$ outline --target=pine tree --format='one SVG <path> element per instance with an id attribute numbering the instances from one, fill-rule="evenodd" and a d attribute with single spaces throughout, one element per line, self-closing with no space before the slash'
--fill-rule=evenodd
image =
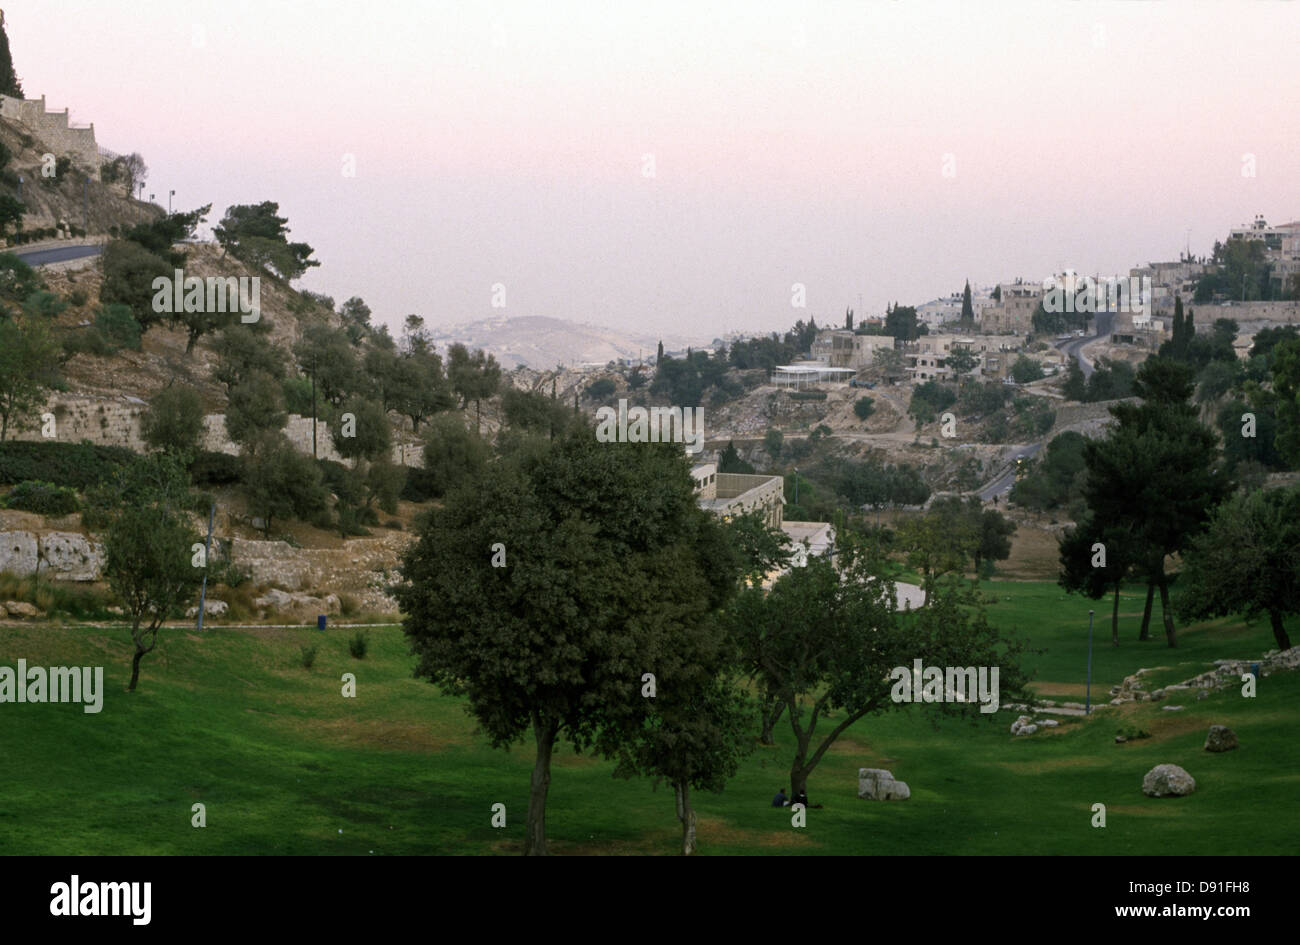
<path id="1" fill-rule="evenodd" d="M 18 98 L 23 98 L 24 94 L 19 80 L 15 72 L 12 61 L 7 33 L 4 28 L 3 13 L 0 10 L 0 93 Z"/>
<path id="2" fill-rule="evenodd" d="M 664 347 L 661 339 L 658 343 L 657 356 L 657 362 L 662 362 L 664 357 Z"/>
<path id="3" fill-rule="evenodd" d="M 845 326 L 846 330 L 853 330 L 854 314 L 852 308 L 846 308 L 846 319 Z"/>
<path id="4" fill-rule="evenodd" d="M 1184 319 L 1183 308 L 1180 295 L 1175 299 L 1175 307 L 1171 332 L 1172 352 L 1175 357 L 1182 358 L 1184 344 L 1183 336 L 1184 332 Z"/>
<path id="5" fill-rule="evenodd" d="M 969 281 L 967 279 L 963 292 L 962 306 L 960 320 L 963 327 L 973 327 L 974 321 L 974 317 L 971 290 Z"/>

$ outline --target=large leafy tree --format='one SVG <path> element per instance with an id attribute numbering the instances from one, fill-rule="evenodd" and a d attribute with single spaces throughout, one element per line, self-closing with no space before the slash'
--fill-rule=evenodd
<path id="1" fill-rule="evenodd" d="M 301 373 L 314 380 L 321 396 L 333 406 L 338 407 L 349 395 L 362 389 L 365 385 L 358 356 L 345 331 L 321 322 L 306 326 L 292 351 Z"/>
<path id="2" fill-rule="evenodd" d="M 477 409 L 482 400 L 492 397 L 500 387 L 501 369 L 494 357 L 480 349 L 470 352 L 463 344 L 452 344 L 448 350 L 447 374 L 452 388 L 461 399 L 461 408 L 467 407 L 470 402 L 475 403 Z"/>
<path id="3" fill-rule="evenodd" d="M 893 584 L 875 563 L 863 558 L 849 562 L 845 580 L 831 562 L 816 557 L 778 580 L 768 595 L 756 589 L 742 592 L 732 611 L 732 627 L 745 663 L 765 691 L 777 693 L 784 703 L 796 744 L 789 774 L 793 793 L 805 792 L 809 776 L 834 743 L 848 728 L 865 716 L 898 707 L 892 698 L 891 670 L 897 666 L 911 667 L 916 658 L 931 666 L 998 666 L 1002 692 L 1022 691 L 1023 679 L 1017 666 L 1018 644 L 1002 640 L 987 622 L 976 598 L 966 592 L 940 594 L 915 614 L 899 614 L 895 608 Z M 819 735 L 818 728 L 832 709 L 837 712 L 835 723 Z M 940 710 L 971 709 L 973 704 L 940 703 Z"/>
<path id="4" fill-rule="evenodd" d="M 546 854 L 545 814 L 553 750 L 559 739 L 612 756 L 645 726 L 651 701 L 641 695 L 642 675 L 673 667 L 665 656 L 686 631 L 719 607 L 735 587 L 736 574 L 719 522 L 697 507 L 686 459 L 670 444 L 597 443 L 590 429 L 574 428 L 551 444 L 516 452 L 489 468 L 479 481 L 457 491 L 423 521 L 418 541 L 404 555 L 397 597 L 406 616 L 403 626 L 418 659 L 416 672 L 450 693 L 461 694 L 494 747 L 507 747 L 531 732 L 536 745 L 524 854 Z"/>
<path id="5" fill-rule="evenodd" d="M 169 261 L 131 240 L 116 240 L 108 244 L 102 255 L 103 279 L 100 290 L 100 301 L 105 305 L 120 304 L 129 307 L 143 333 L 161 321 L 162 315 L 154 310 L 153 302 L 155 295 L 154 280 L 161 277 L 169 280 L 174 278 L 174 267 Z"/>
<path id="6" fill-rule="evenodd" d="M 1176 646 L 1176 630 L 1169 602 L 1169 577 L 1165 570 L 1165 558 L 1182 551 L 1205 524 L 1212 510 L 1231 490 L 1230 479 L 1221 465 L 1216 436 L 1199 422 L 1192 404 L 1193 376 L 1189 365 L 1156 357 L 1148 359 L 1138 373 L 1134 387 L 1142 403 L 1118 403 L 1110 409 L 1117 422 L 1105 439 L 1085 444 L 1086 481 L 1083 489 L 1085 503 L 1094 520 L 1126 531 L 1135 547 L 1123 550 L 1122 557 L 1139 563 L 1139 569 L 1160 594 L 1166 638 L 1171 647 Z"/>
<path id="7" fill-rule="evenodd" d="M 277 202 L 266 201 L 255 205 L 235 205 L 227 208 L 225 215 L 212 232 L 223 248 L 223 255 L 228 252 L 249 265 L 272 273 L 287 281 L 293 281 L 305 273 L 307 269 L 319 265 L 319 261 L 310 259 L 314 251 L 306 242 L 288 242 L 287 218 L 278 215 L 279 207 Z"/>
<path id="8" fill-rule="evenodd" d="M 320 469 L 310 458 L 298 452 L 281 432 L 268 432 L 259 436 L 245 458 L 245 491 L 251 513 L 263 520 L 263 534 L 269 537 L 275 519 L 295 518 L 315 522 L 328 510 L 328 493 L 323 484 Z"/>
<path id="9" fill-rule="evenodd" d="M 1067 529 L 1059 543 L 1059 553 L 1061 572 L 1058 583 L 1069 592 L 1079 592 L 1097 601 L 1109 591 L 1113 591 L 1112 622 L 1112 644 L 1119 647 L 1118 614 L 1121 589 L 1125 578 L 1134 563 L 1139 547 L 1131 532 L 1122 525 L 1106 526 L 1090 518 L 1086 518 L 1076 526 Z"/>
<path id="10" fill-rule="evenodd" d="M 1267 615 L 1279 650 L 1292 647 L 1283 619 L 1300 612 L 1300 487 L 1286 489 L 1238 493 L 1217 508 L 1206 530 L 1192 541 L 1184 556 L 1182 583 L 1188 585 L 1179 603 L 1179 613 L 1186 619 L 1217 617 L 1244 611 L 1249 617 Z"/>

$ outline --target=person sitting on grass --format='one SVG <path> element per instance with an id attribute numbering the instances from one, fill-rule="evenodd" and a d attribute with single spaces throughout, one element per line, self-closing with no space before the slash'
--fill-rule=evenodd
<path id="1" fill-rule="evenodd" d="M 810 805 L 807 797 L 806 790 L 802 790 L 794 796 L 791 804 L 802 804 L 805 810 L 810 809 L 822 809 L 822 805 Z"/>
<path id="2" fill-rule="evenodd" d="M 781 787 L 771 802 L 771 806 L 777 808 L 786 806 L 790 803 L 784 791 L 784 787 Z"/>

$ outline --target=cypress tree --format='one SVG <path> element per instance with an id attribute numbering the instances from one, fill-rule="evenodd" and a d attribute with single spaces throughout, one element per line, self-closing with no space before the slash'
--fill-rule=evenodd
<path id="1" fill-rule="evenodd" d="M 1175 307 L 1171 332 L 1171 339 L 1174 357 L 1182 358 L 1184 345 L 1183 335 L 1184 331 L 1184 317 L 1181 296 L 1176 296 Z"/>
<path id="2" fill-rule="evenodd" d="M 6 30 L 4 29 L 3 12 L 0 10 L 0 93 L 23 99 L 24 94 L 19 80 L 14 69 Z"/>

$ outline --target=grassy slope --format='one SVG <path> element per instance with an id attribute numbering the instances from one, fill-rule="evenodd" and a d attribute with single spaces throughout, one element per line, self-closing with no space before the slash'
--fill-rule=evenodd
<path id="1" fill-rule="evenodd" d="M 140 690 L 125 694 L 130 649 L 125 629 L 0 628 L 0 663 L 104 665 L 106 706 L 98 716 L 74 706 L 0 704 L 0 854 L 336 854 L 515 853 L 520 847 L 532 750 L 526 743 L 507 753 L 489 749 L 458 701 L 409 676 L 411 662 L 399 627 L 372 631 L 370 656 L 352 660 L 342 630 L 173 632 L 144 663 Z M 1253 702 L 1229 690 L 1172 714 L 1153 704 L 1107 710 L 1088 722 L 1067 722 L 1051 734 L 1011 739 L 1011 713 L 934 725 L 915 709 L 861 721 L 837 744 L 813 775 L 808 827 L 799 831 L 767 801 L 786 778 L 790 754 L 789 728 L 778 728 L 778 746 L 754 751 L 722 795 L 697 795 L 701 842 L 705 853 L 934 854 L 1294 853 L 1300 836 L 1295 731 L 1300 674 L 1267 677 Z M 555 758 L 548 824 L 554 853 L 674 853 L 677 834 L 670 793 L 645 781 L 615 781 L 609 765 L 563 750 Z M 1082 697 L 1088 603 L 1046 584 L 993 583 L 993 617 L 1048 651 L 1030 658 L 1047 696 Z M 1109 687 L 1140 666 L 1169 666 L 1155 678 L 1166 683 L 1190 676 L 1214 658 L 1257 656 L 1272 645 L 1266 626 L 1229 621 L 1184 630 L 1180 650 L 1170 652 L 1160 639 L 1138 645 L 1136 616 L 1122 620 L 1122 648 L 1110 648 L 1108 622 L 1098 622 L 1093 691 L 1105 702 Z M 1197 779 L 1198 791 L 1188 798 L 1155 800 L 1140 794 L 1141 776 L 1161 761 L 1182 764 Z M 888 767 L 913 788 L 908 803 L 871 803 L 855 799 L 858 767 Z M 1227 723 L 1239 733 L 1241 749 L 1218 756 L 1201 750 L 1211 723 Z M 1122 746 L 1112 743 L 1117 726 L 1132 721 L 1154 737 Z M 300 667 L 299 645 L 321 643 L 313 669 Z M 358 699 L 339 696 L 343 672 L 357 673 Z M 507 804 L 509 827 L 490 828 L 490 806 Z M 206 803 L 208 828 L 192 829 L 190 806 Z M 1107 804 L 1108 828 L 1091 828 L 1091 805 Z M 1120 611 L 1141 613 L 1136 588 Z"/>

